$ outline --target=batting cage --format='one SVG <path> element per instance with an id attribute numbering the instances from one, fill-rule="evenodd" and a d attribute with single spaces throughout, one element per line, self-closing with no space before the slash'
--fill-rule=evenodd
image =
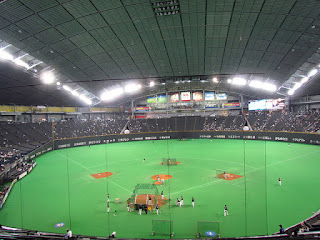
<path id="1" fill-rule="evenodd" d="M 128 201 L 129 201 L 130 206 L 137 210 L 139 209 L 139 206 L 143 206 L 148 208 L 148 210 L 151 210 L 155 208 L 159 201 L 161 197 L 160 197 L 158 189 L 154 184 L 148 184 L 144 183 L 146 184 L 137 184 L 134 189 L 132 194 Z"/>
<path id="2" fill-rule="evenodd" d="M 173 222 L 170 220 L 157 220 L 153 219 L 152 222 L 152 235 L 168 235 L 172 237 L 173 237 L 174 234 L 173 229 Z"/>
<path id="3" fill-rule="evenodd" d="M 197 224 L 197 237 L 216 237 L 220 238 L 220 223 L 216 221 L 198 221 Z"/>
<path id="4" fill-rule="evenodd" d="M 177 165 L 176 158 L 162 158 L 162 165 L 170 166 L 173 165 Z"/>

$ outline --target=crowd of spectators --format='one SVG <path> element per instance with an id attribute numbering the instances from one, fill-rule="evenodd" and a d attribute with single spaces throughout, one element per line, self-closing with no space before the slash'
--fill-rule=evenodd
<path id="1" fill-rule="evenodd" d="M 119 134 L 126 129 L 132 133 L 145 132 L 170 131 L 211 130 L 242 130 L 245 125 L 249 125 L 251 130 L 268 131 L 278 131 L 297 132 L 320 133 L 320 111 L 309 111 L 305 113 L 294 114 L 287 111 L 276 111 L 274 112 L 263 111 L 259 112 L 250 112 L 245 115 L 227 116 L 209 116 L 205 117 L 199 116 L 189 116 L 165 118 L 143 119 L 130 119 L 116 115 L 110 115 L 107 119 L 84 120 L 64 120 L 54 123 L 54 128 L 52 128 L 52 123 L 45 122 L 37 123 L 0 123 L 0 173 L 4 171 L 7 164 L 18 160 L 28 153 L 54 138 L 59 139 L 113 134 Z"/>

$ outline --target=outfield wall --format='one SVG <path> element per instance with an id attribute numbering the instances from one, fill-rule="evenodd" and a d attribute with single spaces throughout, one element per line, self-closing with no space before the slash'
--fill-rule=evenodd
<path id="1" fill-rule="evenodd" d="M 320 145 L 320 135 L 318 134 L 299 133 L 277 132 L 239 131 L 192 131 L 188 132 L 166 132 L 144 133 L 125 134 L 117 135 L 96 136 L 92 137 L 86 137 L 66 139 L 56 140 L 54 142 L 54 149 L 60 149 L 72 147 L 83 146 L 107 143 L 125 142 L 134 141 L 154 140 L 177 139 L 187 138 L 190 139 L 231 139 L 254 140 L 276 141 L 283 142 L 302 143 L 307 144 Z"/>

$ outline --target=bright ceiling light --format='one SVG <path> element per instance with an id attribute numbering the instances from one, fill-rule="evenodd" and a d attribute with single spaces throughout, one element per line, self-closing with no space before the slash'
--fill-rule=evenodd
<path id="1" fill-rule="evenodd" d="M 302 86 L 302 83 L 298 82 L 296 83 L 295 84 L 293 88 L 293 90 L 296 90 Z"/>
<path id="2" fill-rule="evenodd" d="M 305 77 L 301 79 L 301 82 L 302 84 L 306 83 L 309 79 L 309 77 Z"/>
<path id="3" fill-rule="evenodd" d="M 290 89 L 288 92 L 288 95 L 293 95 L 295 90 L 294 89 Z"/>
<path id="4" fill-rule="evenodd" d="M 153 81 L 152 80 L 149 84 L 150 87 L 154 87 L 155 86 L 155 82 Z"/>
<path id="5" fill-rule="evenodd" d="M 111 91 L 112 96 L 118 97 L 119 96 L 123 94 L 124 92 L 124 90 L 123 89 L 119 87 L 120 88 L 116 88 Z"/>
<path id="6" fill-rule="evenodd" d="M 229 79 L 226 81 L 231 84 L 233 82 L 231 81 L 233 80 Z"/>
<path id="7" fill-rule="evenodd" d="M 240 77 L 236 77 L 232 79 L 232 84 L 237 85 L 246 85 L 247 82 L 246 79 Z"/>
<path id="8" fill-rule="evenodd" d="M 92 105 L 92 100 L 87 97 L 84 95 L 79 95 L 79 98 L 87 104 L 90 105 Z"/>
<path id="9" fill-rule="evenodd" d="M 250 87 L 257 88 L 261 88 L 262 84 L 262 82 L 255 80 L 251 80 L 249 84 Z"/>
<path id="10" fill-rule="evenodd" d="M 141 89 L 142 85 L 141 87 L 141 84 L 129 84 L 125 86 L 125 92 L 130 93 L 135 92 Z M 120 94 L 124 93 L 123 92 L 123 91 L 121 88 L 122 92 Z"/>
<path id="11" fill-rule="evenodd" d="M 219 78 L 215 77 L 211 80 L 215 83 L 218 83 L 218 79 Z"/>
<path id="12" fill-rule="evenodd" d="M 100 99 L 103 101 L 110 101 L 115 99 L 124 93 L 124 90 L 123 89 L 119 87 L 120 88 L 111 89 L 113 90 L 106 91 L 101 94 Z"/>
<path id="13" fill-rule="evenodd" d="M 13 61 L 14 57 L 10 54 L 7 52 L 3 50 L 0 50 L 0 57 L 1 59 Z"/>
<path id="14" fill-rule="evenodd" d="M 100 97 L 101 100 L 103 101 L 107 101 L 112 99 L 112 95 L 108 92 L 103 92 Z"/>
<path id="15" fill-rule="evenodd" d="M 59 86 L 62 84 L 59 82 L 57 82 L 56 85 Z"/>
<path id="16" fill-rule="evenodd" d="M 307 76 L 310 77 L 311 77 L 317 74 L 318 70 L 316 69 L 314 69 L 310 71 Z"/>
<path id="17" fill-rule="evenodd" d="M 250 80 L 249 86 L 251 87 L 260 89 L 268 91 L 275 92 L 277 90 L 277 86 L 273 84 L 269 83 L 262 82 L 257 80 L 252 80 L 251 82 Z"/>
<path id="18" fill-rule="evenodd" d="M 81 95 L 75 90 L 74 90 L 70 92 L 73 94 L 71 95 L 77 96 Z"/>
<path id="19" fill-rule="evenodd" d="M 273 84 L 267 83 L 263 83 L 262 85 L 262 89 L 266 90 L 267 91 L 275 92 L 277 90 L 277 86 Z"/>
<path id="20" fill-rule="evenodd" d="M 63 89 L 67 90 L 65 91 L 70 91 L 71 92 L 72 91 L 70 87 L 66 85 L 63 85 Z"/>
<path id="21" fill-rule="evenodd" d="M 41 77 L 44 83 L 49 84 L 53 83 L 55 79 L 55 77 L 53 73 L 51 72 L 46 72 L 42 74 Z"/>
<path id="22" fill-rule="evenodd" d="M 18 58 L 14 60 L 14 63 L 27 69 L 29 68 L 29 65 L 25 62 Z"/>

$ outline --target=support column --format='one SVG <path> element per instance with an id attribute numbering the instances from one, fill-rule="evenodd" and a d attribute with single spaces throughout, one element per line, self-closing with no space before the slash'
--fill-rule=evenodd
<path id="1" fill-rule="evenodd" d="M 240 98 L 241 110 L 241 111 L 242 116 L 244 112 L 244 107 L 243 94 L 240 94 Z"/>
<path id="2" fill-rule="evenodd" d="M 131 113 L 132 120 L 134 117 L 134 103 L 132 99 L 131 104 L 131 111 L 132 115 Z"/>

